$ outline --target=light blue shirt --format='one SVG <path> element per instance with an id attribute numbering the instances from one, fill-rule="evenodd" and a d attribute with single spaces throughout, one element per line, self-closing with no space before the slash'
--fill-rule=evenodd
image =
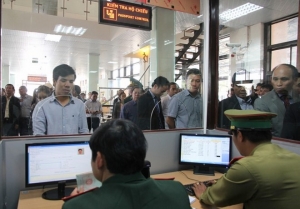
<path id="1" fill-rule="evenodd" d="M 170 101 L 168 108 L 168 116 L 176 119 L 176 128 L 191 128 L 202 127 L 202 112 L 203 102 L 201 97 L 199 93 L 194 97 L 190 94 L 188 90 L 183 90 L 183 91 L 173 96 Z"/>
<path id="2" fill-rule="evenodd" d="M 57 100 L 53 93 L 51 96 L 37 103 L 32 116 L 33 122 L 33 135 L 52 135 L 75 134 L 80 134 L 89 133 L 89 129 L 88 131 L 86 116 L 84 103 L 80 100 L 71 96 L 70 101 L 66 106 L 62 106 Z"/>

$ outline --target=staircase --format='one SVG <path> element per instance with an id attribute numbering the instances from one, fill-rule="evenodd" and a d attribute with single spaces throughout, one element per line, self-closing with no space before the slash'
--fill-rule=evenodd
<path id="1" fill-rule="evenodd" d="M 181 33 L 181 37 L 179 38 L 183 41 L 182 42 L 178 41 L 178 42 L 175 47 L 176 47 L 175 54 L 176 58 L 175 59 L 175 68 L 181 72 L 181 73 L 177 74 L 175 74 L 175 82 L 179 79 L 182 74 L 182 71 L 186 69 L 191 65 L 195 63 L 199 63 L 201 61 L 200 56 L 201 58 L 201 52 L 203 45 L 203 23 L 199 23 L 201 24 L 194 26 L 191 28 L 187 29 Z M 184 42 L 186 43 L 181 43 Z"/>

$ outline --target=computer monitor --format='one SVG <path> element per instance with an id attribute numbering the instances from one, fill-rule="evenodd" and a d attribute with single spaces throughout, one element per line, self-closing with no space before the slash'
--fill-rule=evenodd
<path id="1" fill-rule="evenodd" d="M 220 167 L 227 168 L 231 159 L 231 149 L 232 137 L 228 135 L 217 135 L 195 134 L 189 134 L 181 133 L 180 136 L 179 164 L 187 164 L 194 165 L 194 174 L 214 175 L 214 167 Z"/>
<path id="2" fill-rule="evenodd" d="M 26 182 L 26 187 L 30 187 L 43 185 L 58 184 L 57 189 L 50 190 L 42 194 L 43 199 L 57 200 L 70 195 L 74 188 L 65 187 L 65 182 L 76 182 L 76 174 L 92 172 L 91 163 L 91 152 L 88 141 L 75 141 L 73 142 L 63 142 L 41 143 L 25 144 L 25 154 L 26 166 L 25 170 Z"/>

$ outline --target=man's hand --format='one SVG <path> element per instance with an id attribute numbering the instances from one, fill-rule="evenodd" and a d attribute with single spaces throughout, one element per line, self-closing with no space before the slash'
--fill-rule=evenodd
<path id="1" fill-rule="evenodd" d="M 200 182 L 196 183 L 195 183 L 192 188 L 193 188 L 195 195 L 196 198 L 199 199 L 201 198 L 199 197 L 203 194 L 201 193 L 204 193 L 207 187 L 202 183 Z"/>
<path id="2" fill-rule="evenodd" d="M 77 186 L 72 192 L 70 195 L 71 196 L 84 192 L 83 186 L 82 188 L 81 186 L 78 190 Z"/>

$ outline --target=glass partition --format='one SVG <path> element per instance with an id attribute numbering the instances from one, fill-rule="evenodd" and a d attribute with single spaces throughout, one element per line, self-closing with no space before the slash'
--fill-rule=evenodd
<path id="1" fill-rule="evenodd" d="M 219 98 L 217 127 L 229 129 L 230 123 L 223 113 L 226 109 L 253 109 L 270 112 L 275 112 L 278 116 L 272 120 L 273 125 L 272 136 L 300 140 L 299 126 L 297 124 L 299 113 L 292 110 L 299 105 L 299 91 L 297 91 L 297 79 L 299 70 L 295 69 L 297 62 L 298 14 L 299 2 L 295 1 L 284 1 L 280 7 L 286 9 L 281 9 L 282 13 L 277 12 L 279 5 L 274 2 L 258 1 L 254 3 L 246 3 L 243 1 L 230 1 L 220 0 L 220 35 L 219 80 Z M 225 48 L 228 48 L 227 56 L 221 53 Z M 289 98 L 286 102 L 281 97 L 285 95 Z M 288 64 L 283 66 L 280 64 Z"/>
<path id="2" fill-rule="evenodd" d="M 72 3 L 66 0 L 58 0 L 42 1 L 42 7 L 29 0 L 23 2 L 15 1 L 8 3 L 2 0 L 2 87 L 10 83 L 15 87 L 14 96 L 19 97 L 19 87 L 23 85 L 27 86 L 28 94 L 33 96 L 31 91 L 42 84 L 53 86 L 52 71 L 56 65 L 65 63 L 73 67 L 76 71 L 77 77 L 74 83 L 80 86 L 82 91 L 86 93 L 86 99 L 88 99 L 89 80 L 91 74 L 99 77 L 98 87 L 112 88 L 114 91 L 107 90 L 99 92 L 98 98 L 103 97 L 107 98 L 117 93 L 117 88 L 124 88 L 130 81 L 116 78 L 132 75 L 143 83 L 145 87 L 152 86 L 147 73 L 141 78 L 144 63 L 141 58 L 133 57 L 132 53 L 147 45 L 151 44 L 151 32 L 100 25 L 97 21 L 98 1 L 92 1 L 86 5 L 87 1 Z M 271 69 L 277 65 L 284 62 L 296 65 L 298 18 L 294 14 L 298 12 L 299 2 L 295 0 L 283 2 L 284 8 L 279 14 L 277 4 L 269 1 L 262 1 L 250 4 L 240 0 L 234 1 L 220 0 L 219 10 L 220 14 L 219 77 L 218 99 L 221 102 L 245 90 L 249 107 L 254 106 L 254 101 L 261 96 L 257 83 L 269 84 Z M 203 56 L 202 52 L 205 39 L 202 32 L 195 39 L 187 50 L 175 64 L 175 76 L 174 80 L 181 88 L 186 89 L 186 72 L 191 68 L 198 68 L 202 73 Z M 175 43 L 164 43 L 176 45 L 174 55 L 178 56 L 203 21 L 203 11 L 198 16 L 180 12 L 175 12 Z M 88 53 L 100 53 L 97 69 L 89 69 Z M 223 108 L 216 122 L 218 127 L 227 128 L 221 121 Z M 56 41 L 46 35 L 55 35 Z M 187 67 L 186 63 L 190 59 L 194 59 Z M 233 84 L 232 80 L 233 76 L 237 78 Z M 245 12 L 240 12 L 241 7 Z M 42 80 L 45 76 L 47 80 Z M 200 87 L 202 93 L 202 83 Z"/>

